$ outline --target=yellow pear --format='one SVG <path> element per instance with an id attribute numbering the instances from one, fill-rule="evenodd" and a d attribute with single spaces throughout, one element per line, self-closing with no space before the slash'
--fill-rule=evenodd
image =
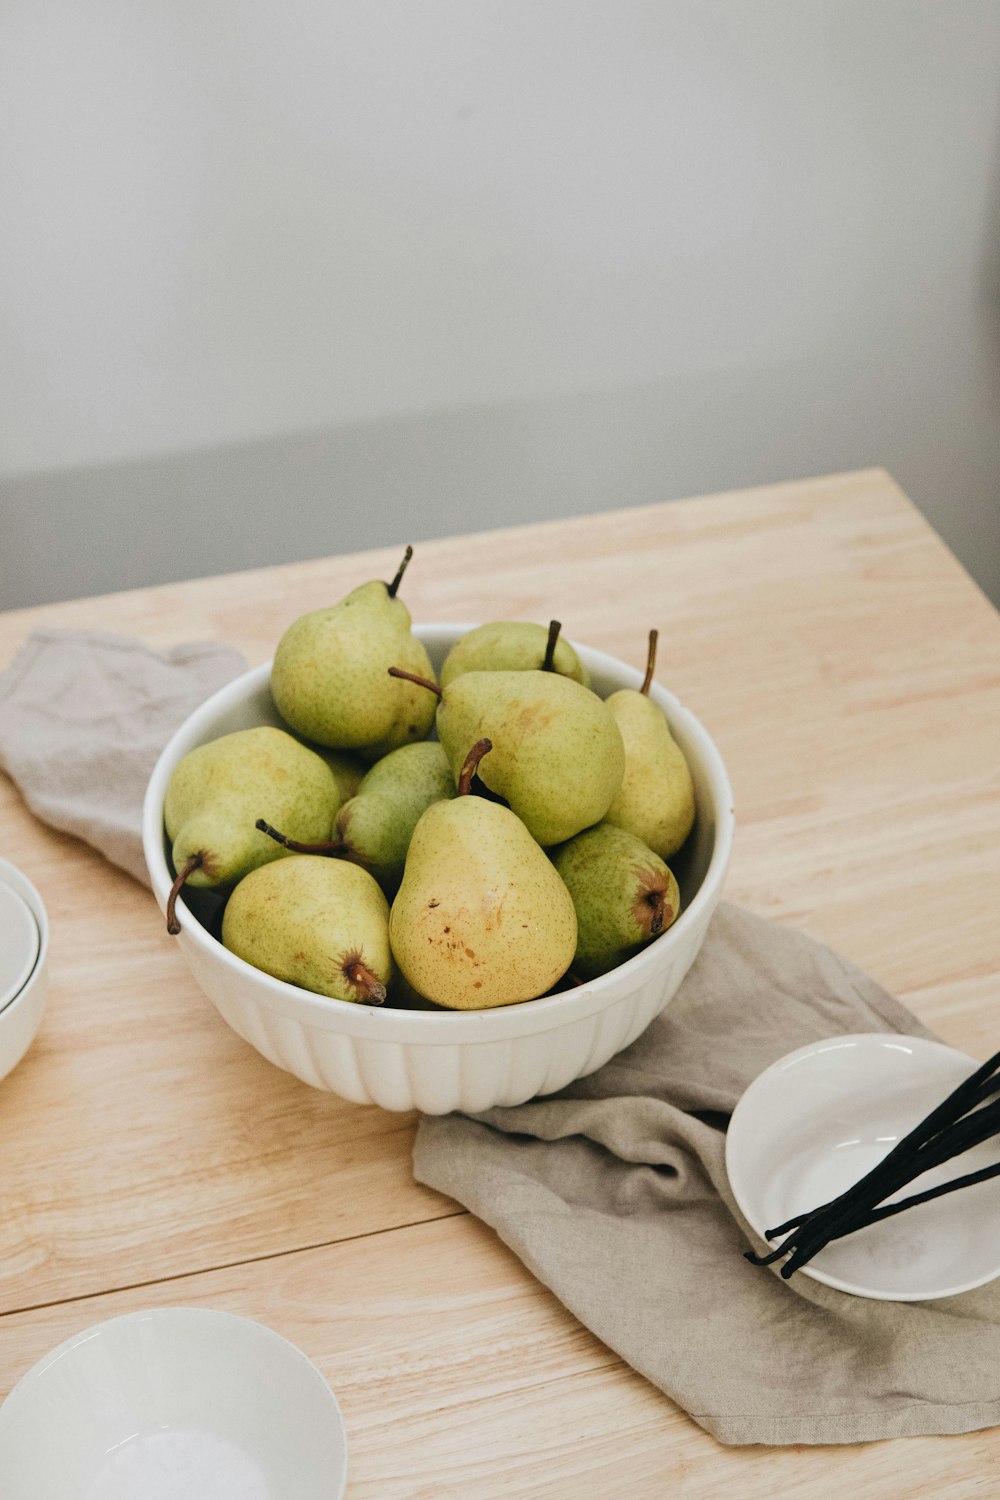
<path id="1" fill-rule="evenodd" d="M 569 642 L 560 637 L 561 623 L 554 619 L 546 630 L 541 625 L 520 621 L 492 621 L 472 628 L 456 642 L 443 662 L 439 675 L 440 686 L 445 689 L 450 682 L 463 673 L 471 671 L 520 670 L 538 669 L 557 672 L 589 686 L 589 677 Z"/>
<path id="2" fill-rule="evenodd" d="M 683 753 L 673 738 L 663 712 L 648 696 L 655 666 L 657 631 L 650 631 L 646 676 L 640 690 L 622 689 L 604 701 L 619 727 L 625 748 L 625 768 L 621 786 L 604 815 L 604 821 L 633 834 L 665 861 L 686 841 L 695 820 L 695 800 L 691 774 Z"/>
<path id="3" fill-rule="evenodd" d="M 423 997 L 450 1009 L 468 1010 L 495 1007 L 533 999 L 550 989 L 570 965 L 576 948 L 577 924 L 572 898 L 553 866 L 517 816 L 509 808 L 469 793 L 478 761 L 493 747 L 485 737 L 470 750 L 461 772 L 457 797 L 432 804 L 419 819 L 409 846 L 403 880 L 390 912 L 390 941 L 395 962 L 410 986 Z"/>
<path id="4" fill-rule="evenodd" d="M 393 973 L 388 940 L 388 905 L 375 879 L 357 865 L 320 856 L 294 854 L 256 869 L 238 884 L 227 905 L 222 926 L 223 944 L 240 958 L 276 978 L 332 998 L 361 1003 L 382 1004 Z"/>
<path id="5" fill-rule="evenodd" d="M 228 888 L 256 867 L 283 856 L 283 851 L 256 828 L 263 814 L 282 824 L 293 837 L 306 840 L 328 839 L 341 801 L 334 775 L 322 759 L 283 730 L 262 726 L 230 733 L 190 751 L 178 763 L 171 776 L 164 799 L 164 821 L 176 875 L 167 906 L 168 932 L 180 932 L 174 908 L 181 886 Z"/>
<path id="6" fill-rule="evenodd" d="M 276 649 L 270 680 L 272 695 L 282 717 L 301 735 L 328 748 L 355 751 L 370 762 L 404 744 L 425 739 L 434 720 L 434 702 L 408 681 L 389 678 L 386 670 L 395 663 L 424 676 L 433 678 L 433 669 L 423 644 L 412 634 L 410 615 L 397 590 L 413 548 L 409 548 L 392 583 L 375 580 L 361 585 L 332 607 L 307 613 L 294 621 L 283 634 Z"/>
<path id="7" fill-rule="evenodd" d="M 393 666 L 389 674 L 418 682 L 438 696 L 437 731 L 457 781 L 468 745 L 487 737 L 495 749 L 479 773 L 483 785 L 503 799 L 542 847 L 560 843 L 602 819 L 621 785 L 625 762 L 622 734 L 604 702 L 588 688 L 564 675 L 536 669 L 463 672 L 444 689 Z"/>

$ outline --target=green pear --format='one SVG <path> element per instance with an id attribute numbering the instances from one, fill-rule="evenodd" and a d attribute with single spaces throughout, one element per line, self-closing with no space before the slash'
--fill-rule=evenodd
<path id="1" fill-rule="evenodd" d="M 648 695 L 655 665 L 657 631 L 650 631 L 647 670 L 641 690 L 623 689 L 613 694 L 605 701 L 619 728 L 625 745 L 625 769 L 621 786 L 605 815 L 605 820 L 635 835 L 662 859 L 666 859 L 680 849 L 694 826 L 696 808 L 692 779 L 685 756 L 671 734 L 664 714 Z"/>
<path id="2" fill-rule="evenodd" d="M 634 835 L 604 822 L 577 835 L 552 854 L 554 866 L 569 891 L 577 915 L 578 939 L 572 970 L 582 979 L 594 978 L 628 959 L 650 940 L 669 927 L 678 914 L 680 901 L 676 880 L 666 864 Z"/>
<path id="3" fill-rule="evenodd" d="M 439 1005 L 460 1010 L 489 1008 L 533 999 L 549 990 L 569 966 L 576 946 L 576 918 L 570 895 L 552 865 L 511 809 L 469 793 L 478 760 L 491 749 L 488 738 L 474 745 L 463 766 L 455 799 L 433 803 L 421 816 L 410 843 L 403 880 L 390 912 L 390 940 L 395 962 L 414 992 Z"/>
<path id="4" fill-rule="evenodd" d="M 411 632 L 411 616 L 396 591 L 412 551 L 409 547 L 393 582 L 372 581 L 359 586 L 334 606 L 305 614 L 294 621 L 280 638 L 271 671 L 271 692 L 281 716 L 302 736 L 330 748 L 357 751 L 370 762 L 403 744 L 425 739 L 433 721 L 433 704 L 412 683 L 388 677 L 387 668 L 396 663 L 421 676 L 433 678 L 433 668 L 422 644 Z"/>
<path id="5" fill-rule="evenodd" d="M 567 677 L 538 670 L 463 673 L 444 690 L 425 684 L 438 693 L 437 730 L 457 778 L 466 746 L 486 736 L 495 747 L 480 775 L 483 784 L 507 803 L 541 846 L 558 844 L 602 819 L 621 785 L 625 761 L 621 732 L 604 703 L 589 689 Z"/>
<path id="6" fill-rule="evenodd" d="M 388 935 L 388 903 L 373 877 L 356 865 L 319 856 L 293 855 L 255 870 L 239 883 L 227 903 L 222 926 L 222 941 L 231 952 L 275 978 L 335 999 L 381 1005 L 393 974 Z"/>
<path id="7" fill-rule="evenodd" d="M 390 752 L 372 767 L 362 782 L 357 795 L 341 807 L 331 837 L 322 841 L 299 841 L 261 818 L 255 826 L 288 851 L 303 854 L 340 855 L 370 871 L 389 896 L 399 887 L 411 834 L 424 810 L 437 800 L 454 797 L 455 786 L 448 758 L 438 741 L 426 741 Z"/>
<path id="8" fill-rule="evenodd" d="M 439 675 L 440 686 L 444 689 L 454 679 L 468 671 L 523 670 L 535 669 L 553 671 L 587 685 L 589 679 L 572 646 L 559 636 L 560 622 L 552 621 L 547 632 L 542 626 L 530 622 L 510 621 L 493 621 L 473 628 L 460 638 L 447 654 Z"/>
<path id="9" fill-rule="evenodd" d="M 258 816 L 266 814 L 301 839 L 328 839 L 340 800 L 334 775 L 322 759 L 283 730 L 264 726 L 230 733 L 187 753 L 173 769 L 164 800 L 164 827 L 170 840 L 176 877 L 168 905 L 168 931 L 180 931 L 173 910 L 181 886 L 222 887 L 234 884 L 256 867 L 281 856 L 284 851 L 254 827 Z"/>
<path id="10" fill-rule="evenodd" d="M 368 771 L 355 796 L 340 808 L 333 835 L 346 857 L 370 871 L 390 896 L 401 882 L 409 842 L 420 816 L 432 803 L 455 796 L 455 784 L 448 759 L 442 746 L 437 741 L 427 741 L 393 750 Z"/>

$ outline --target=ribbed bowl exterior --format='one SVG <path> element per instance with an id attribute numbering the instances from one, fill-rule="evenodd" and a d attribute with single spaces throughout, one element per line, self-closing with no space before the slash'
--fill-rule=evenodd
<path id="1" fill-rule="evenodd" d="M 636 1039 L 672 999 L 696 956 L 721 893 L 731 850 L 733 818 L 731 791 L 722 759 L 703 727 L 675 698 L 656 687 L 652 689 L 691 765 L 698 807 L 696 828 L 683 857 L 684 909 L 672 928 L 622 966 L 577 988 L 517 1005 L 457 1013 L 366 1006 L 326 999 L 276 980 L 236 958 L 216 940 L 183 900 L 177 904 L 182 931 L 177 939 L 194 978 L 231 1027 L 266 1058 L 313 1087 L 331 1091 L 351 1101 L 397 1111 L 474 1113 L 552 1092 L 595 1070 Z M 163 797 L 174 765 L 191 749 L 222 734 L 264 722 L 278 722 L 268 693 L 269 664 L 252 670 L 215 695 L 182 725 L 162 754 L 149 783 L 144 810 L 144 846 L 155 896 L 163 911 L 171 881 L 162 823 Z M 576 646 L 600 694 L 639 684 L 641 674 L 610 657 Z M 469 625 L 416 627 L 437 668 L 450 646 Z"/>
<path id="2" fill-rule="evenodd" d="M 595 1070 L 637 1038 L 673 997 L 700 947 L 709 912 L 696 924 L 691 925 L 667 962 L 637 984 L 622 970 L 620 982 L 599 995 L 595 1007 L 562 1019 L 556 1009 L 546 1029 L 479 1039 L 467 1034 L 453 1041 L 444 1039 L 450 1022 L 460 1027 L 466 1016 L 434 1016 L 436 1035 L 417 1040 L 398 1034 L 398 1012 L 356 1007 L 364 1034 L 351 1034 L 341 1014 L 331 1011 L 329 1025 L 275 1009 L 270 995 L 247 983 L 244 975 L 224 969 L 193 944 L 180 940 L 196 980 L 230 1026 L 269 1060 L 313 1087 L 332 1091 L 352 1101 L 398 1111 L 416 1109 L 429 1114 L 483 1111 L 495 1105 L 513 1105 L 556 1090 Z"/>

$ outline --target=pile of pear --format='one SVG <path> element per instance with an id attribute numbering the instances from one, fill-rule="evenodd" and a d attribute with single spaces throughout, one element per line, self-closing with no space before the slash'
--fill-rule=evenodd
<path id="1" fill-rule="evenodd" d="M 408 548 L 394 580 L 363 583 L 335 605 L 296 618 L 278 642 L 269 683 L 280 727 L 269 725 L 230 732 L 185 754 L 170 777 L 163 817 L 176 875 L 167 908 L 168 931 L 181 931 L 177 907 L 186 889 L 213 889 L 225 898 L 220 939 L 239 958 L 280 980 L 340 1001 L 466 1010 L 520 1003 L 591 980 L 626 961 L 671 925 L 682 904 L 669 861 L 688 840 L 697 814 L 690 768 L 651 692 L 657 635 L 651 630 L 644 684 L 600 698 L 560 626 L 494 620 L 459 638 L 436 673 L 398 590 L 413 549 Z"/>

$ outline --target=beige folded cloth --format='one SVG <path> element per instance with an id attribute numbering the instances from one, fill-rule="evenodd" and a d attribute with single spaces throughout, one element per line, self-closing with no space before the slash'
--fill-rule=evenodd
<path id="1" fill-rule="evenodd" d="M 133 639 L 104 633 L 39 630 L 29 636 L 9 669 L 0 676 L 0 767 L 14 780 L 32 811 L 49 825 L 82 838 L 138 880 L 149 884 L 141 843 L 141 813 L 145 787 L 158 755 L 173 732 L 197 705 L 245 668 L 245 660 L 234 648 L 214 643 L 182 644 L 162 654 Z"/>
<path id="2" fill-rule="evenodd" d="M 902 1435 L 963 1432 L 1000 1423 L 1000 1282 L 957 1297 L 922 1304 L 879 1302 L 839 1293 L 798 1272 L 788 1281 L 743 1259 L 747 1247 L 768 1248 L 745 1226 L 729 1188 L 724 1162 L 726 1120 L 743 1090 L 761 1070 L 792 1049 L 827 1036 L 865 1031 L 929 1034 L 909 1012 L 862 972 L 803 935 L 723 904 L 713 919 L 703 949 L 676 998 L 638 1041 L 594 1074 L 552 1096 L 473 1117 L 422 1118 L 413 1155 L 417 1179 L 457 1199 L 488 1224 L 584 1324 L 725 1444 L 798 1444 L 857 1442 Z"/>

